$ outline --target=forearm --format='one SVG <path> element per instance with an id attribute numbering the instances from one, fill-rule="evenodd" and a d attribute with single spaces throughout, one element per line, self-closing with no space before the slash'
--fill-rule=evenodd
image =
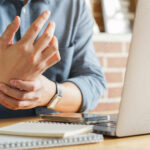
<path id="1" fill-rule="evenodd" d="M 76 85 L 71 82 L 65 82 L 61 84 L 62 90 L 62 97 L 58 104 L 55 106 L 54 110 L 61 112 L 78 112 L 79 108 L 80 109 L 82 102 L 82 96 L 80 90 Z"/>

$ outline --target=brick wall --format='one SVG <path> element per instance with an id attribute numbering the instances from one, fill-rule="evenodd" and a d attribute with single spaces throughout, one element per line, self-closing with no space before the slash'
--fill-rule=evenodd
<path id="1" fill-rule="evenodd" d="M 121 93 L 123 85 L 124 76 L 126 68 L 126 63 L 127 63 L 130 41 L 131 37 L 129 35 L 128 40 L 123 40 L 126 39 L 126 36 L 108 35 L 104 35 L 104 37 L 103 34 L 97 36 L 99 37 L 94 39 L 94 44 L 97 56 L 99 59 L 102 66 L 104 70 L 105 75 L 107 80 L 107 87 L 108 89 L 103 97 L 100 101 L 100 103 L 96 109 L 95 110 L 95 111 L 110 110 L 118 110 L 121 96 Z M 99 38 L 100 36 L 100 40 Z M 117 36 L 117 40 L 116 38 Z"/>
<path id="2" fill-rule="evenodd" d="M 102 33 L 104 34 L 99 34 L 94 36 L 94 44 L 97 56 L 102 66 L 103 67 L 107 82 L 107 88 L 108 88 L 105 94 L 101 99 L 99 104 L 95 110 L 93 111 L 101 111 L 105 110 L 114 111 L 114 110 L 118 111 L 119 107 L 124 78 L 128 56 L 130 42 L 131 40 L 131 35 L 109 35 Z M 89 3 L 91 3 L 93 10 L 93 15 L 98 25 L 101 32 L 105 32 L 104 26 L 102 10 L 100 0 L 89 0 Z M 129 5 L 125 5 L 128 3 L 124 3 L 125 8 L 123 9 L 127 9 L 125 7 L 129 7 L 132 4 L 130 0 L 122 0 L 122 2 L 127 2 L 131 4 Z"/>

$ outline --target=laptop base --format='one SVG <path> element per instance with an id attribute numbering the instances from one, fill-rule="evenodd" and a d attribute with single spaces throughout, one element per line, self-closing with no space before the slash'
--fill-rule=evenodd
<path id="1" fill-rule="evenodd" d="M 110 120 L 107 121 L 109 122 L 105 122 L 94 125 L 94 132 L 97 133 L 102 134 L 108 136 L 116 136 L 116 126 L 117 122 L 118 114 L 110 114 L 112 115 L 108 115 L 110 116 Z"/>

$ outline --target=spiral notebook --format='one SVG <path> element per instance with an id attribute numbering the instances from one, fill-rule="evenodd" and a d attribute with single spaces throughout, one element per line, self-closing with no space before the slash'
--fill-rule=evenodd
<path id="1" fill-rule="evenodd" d="M 91 130 L 91 126 L 74 124 L 53 123 L 47 122 L 22 122 L 9 126 L 0 128 L 0 149 L 6 150 L 21 149 L 26 149 L 41 148 L 54 147 L 65 146 L 81 144 L 85 144 L 101 142 L 103 141 L 103 136 L 99 134 L 91 133 L 83 133 L 86 132 L 90 132 Z M 66 138 L 61 138 L 64 137 Z"/>
<path id="2" fill-rule="evenodd" d="M 9 126 L 3 127 L 0 128 L 0 134 L 9 135 L 15 135 L 28 136 L 41 137 L 45 137 L 62 138 L 72 136 L 85 133 L 92 132 L 93 130 L 93 126 L 91 125 L 72 124 L 63 123 L 43 122 L 22 122 L 20 123 L 14 124 Z"/>
<path id="3" fill-rule="evenodd" d="M 5 150 L 18 150 L 27 149 L 42 148 L 66 146 L 82 144 L 96 143 L 104 141 L 103 140 L 103 136 L 99 134 L 91 133 L 86 133 L 88 134 L 79 135 L 66 138 L 44 138 L 30 137 L 18 136 L 0 135 L 0 149 Z"/>

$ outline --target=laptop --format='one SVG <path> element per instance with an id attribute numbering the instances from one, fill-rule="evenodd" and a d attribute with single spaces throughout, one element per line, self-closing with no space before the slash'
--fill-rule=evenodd
<path id="1" fill-rule="evenodd" d="M 118 115 L 110 116 L 112 119 L 108 122 L 95 125 L 94 130 L 96 132 L 101 133 L 105 135 L 121 137 L 137 135 L 146 134 L 150 133 L 150 1 L 148 0 L 139 0 L 138 3 L 136 15 L 135 20 L 132 40 L 131 44 L 127 66 L 127 68 L 125 76 L 123 89 L 121 98 L 121 102 L 120 106 L 119 113 Z"/>

